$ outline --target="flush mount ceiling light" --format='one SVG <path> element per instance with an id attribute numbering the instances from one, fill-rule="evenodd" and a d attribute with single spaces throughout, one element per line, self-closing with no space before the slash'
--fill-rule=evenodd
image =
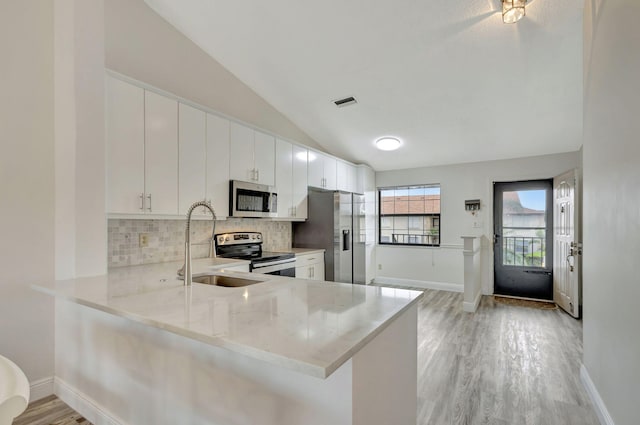
<path id="1" fill-rule="evenodd" d="M 375 143 L 377 148 L 384 151 L 392 151 L 397 149 L 400 147 L 401 143 L 399 139 L 391 137 L 385 137 L 378 139 Z"/>
<path id="2" fill-rule="evenodd" d="M 525 6 L 526 0 L 502 0 L 502 14 L 503 22 L 507 24 L 515 23 L 525 16 Z"/>

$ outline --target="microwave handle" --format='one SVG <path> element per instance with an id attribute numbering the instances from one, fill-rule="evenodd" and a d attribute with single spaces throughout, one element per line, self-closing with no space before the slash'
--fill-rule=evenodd
<path id="1" fill-rule="evenodd" d="M 271 193 L 269 197 L 269 212 L 273 213 L 277 213 L 277 193 Z"/>

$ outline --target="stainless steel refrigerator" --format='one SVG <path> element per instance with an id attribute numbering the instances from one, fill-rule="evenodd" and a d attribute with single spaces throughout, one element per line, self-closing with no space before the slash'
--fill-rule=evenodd
<path id="1" fill-rule="evenodd" d="M 364 195 L 338 191 L 325 191 L 309 187 L 308 198 L 308 219 L 304 222 L 297 222 L 293 224 L 293 246 L 299 248 L 320 248 L 325 249 L 325 280 L 348 283 L 365 284 L 365 234 Z"/>

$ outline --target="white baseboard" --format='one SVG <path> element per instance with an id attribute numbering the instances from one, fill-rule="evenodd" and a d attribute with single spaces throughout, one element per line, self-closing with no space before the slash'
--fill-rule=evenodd
<path id="1" fill-rule="evenodd" d="M 463 292 L 464 288 L 463 284 L 459 284 L 439 282 L 424 281 L 407 279 L 383 277 L 377 277 L 372 281 L 375 283 L 390 286 L 410 286 L 425 289 L 432 289 L 453 292 Z"/>
<path id="2" fill-rule="evenodd" d="M 477 296 L 473 302 L 463 302 L 463 311 L 473 313 L 476 311 L 479 305 L 482 296 L 482 292 L 478 292 Z"/>
<path id="3" fill-rule="evenodd" d="M 586 368 L 583 363 L 580 370 L 580 376 L 583 384 L 593 404 L 594 409 L 602 425 L 615 425 L 615 424 L 607 409 L 605 404 L 590 377 Z"/>
<path id="4" fill-rule="evenodd" d="M 54 382 L 54 391 L 57 396 L 73 409 L 79 413 L 94 425 L 126 425 L 126 423 L 110 414 L 97 402 L 74 388 L 60 378 L 55 377 Z"/>
<path id="5" fill-rule="evenodd" d="M 54 394 L 54 377 L 49 377 L 34 381 L 30 383 L 30 393 L 29 402 L 32 402 Z"/>

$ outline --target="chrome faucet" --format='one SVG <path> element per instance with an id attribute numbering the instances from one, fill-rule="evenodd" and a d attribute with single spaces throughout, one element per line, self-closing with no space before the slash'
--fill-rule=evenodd
<path id="1" fill-rule="evenodd" d="M 192 283 L 192 269 L 191 254 L 190 231 L 191 215 L 196 208 L 201 206 L 207 208 L 212 213 L 213 219 L 213 224 L 214 228 L 213 233 L 215 233 L 216 214 L 209 202 L 201 201 L 192 204 L 188 211 L 187 216 L 185 235 L 185 262 L 183 268 L 177 272 L 184 276 L 184 285 L 189 287 Z"/>

